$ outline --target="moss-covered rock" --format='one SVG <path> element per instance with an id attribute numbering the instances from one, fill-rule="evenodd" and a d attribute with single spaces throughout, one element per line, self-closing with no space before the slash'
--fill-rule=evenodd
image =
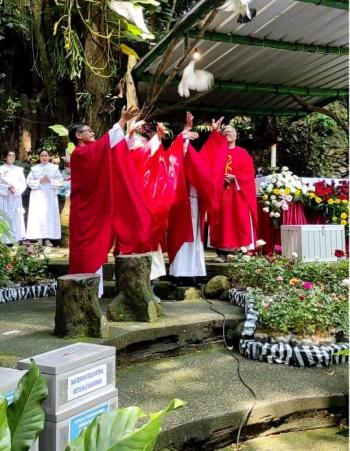
<path id="1" fill-rule="evenodd" d="M 230 289 L 231 285 L 229 280 L 226 276 L 220 275 L 216 276 L 209 280 L 204 289 L 204 293 L 207 298 L 212 299 L 220 298 L 223 292 L 229 289 Z"/>

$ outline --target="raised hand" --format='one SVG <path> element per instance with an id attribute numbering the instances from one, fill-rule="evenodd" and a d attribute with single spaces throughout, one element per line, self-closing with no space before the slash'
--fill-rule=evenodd
<path id="1" fill-rule="evenodd" d="M 190 131 L 193 127 L 194 116 L 190 113 L 192 112 L 186 112 L 186 119 L 185 130 L 186 130 Z"/>
<path id="2" fill-rule="evenodd" d="M 137 116 L 139 112 L 139 108 L 135 106 L 131 106 L 128 108 L 127 109 L 125 105 L 122 109 L 121 114 L 121 119 L 125 121 L 123 122 L 127 122 L 131 120 Z"/>
<path id="3" fill-rule="evenodd" d="M 129 130 L 129 134 L 130 136 L 134 135 L 135 132 L 140 130 L 146 122 L 143 120 L 139 121 L 132 121 Z"/>
<path id="4" fill-rule="evenodd" d="M 212 130 L 215 131 L 219 131 L 223 120 L 225 118 L 223 117 L 222 117 L 216 121 L 214 120 L 216 119 L 212 119 Z"/>
<path id="5" fill-rule="evenodd" d="M 163 139 L 166 135 L 168 133 L 166 128 L 164 124 L 160 122 L 161 123 L 157 123 L 157 134 L 159 138 L 159 139 Z"/>
<path id="6" fill-rule="evenodd" d="M 189 130 L 185 129 L 182 133 L 183 138 L 186 140 L 186 139 L 193 140 L 198 139 L 199 135 L 197 132 L 193 132 Z"/>

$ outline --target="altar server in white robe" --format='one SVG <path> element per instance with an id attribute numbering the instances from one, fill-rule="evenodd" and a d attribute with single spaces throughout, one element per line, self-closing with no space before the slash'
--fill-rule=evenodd
<path id="1" fill-rule="evenodd" d="M 5 243 L 9 244 L 15 242 L 22 241 L 25 237 L 24 212 L 22 204 L 22 195 L 26 188 L 26 183 L 23 171 L 23 168 L 14 165 L 15 157 L 15 151 L 8 151 L 6 157 L 6 163 L 0 167 L 0 210 L 5 213 L 10 222 L 11 236 L 3 238 Z"/>
<path id="2" fill-rule="evenodd" d="M 27 178 L 27 184 L 31 189 L 29 205 L 27 229 L 26 235 L 27 239 L 36 240 L 40 243 L 44 240 L 44 246 L 52 246 L 51 239 L 61 239 L 61 229 L 58 200 L 57 196 L 58 190 L 63 182 L 63 177 L 57 166 L 49 162 L 49 153 L 45 150 L 40 151 L 40 164 L 33 166 Z"/>

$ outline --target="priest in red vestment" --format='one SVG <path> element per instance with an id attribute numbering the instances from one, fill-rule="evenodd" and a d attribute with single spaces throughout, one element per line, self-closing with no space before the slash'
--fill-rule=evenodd
<path id="1" fill-rule="evenodd" d="M 103 137 L 96 141 L 94 133 L 87 124 L 73 124 L 69 129 L 69 139 L 77 145 L 72 154 L 70 162 L 71 168 L 71 194 L 69 256 L 69 273 L 76 273 L 101 272 L 102 265 L 107 261 L 108 254 L 114 243 L 117 252 L 125 254 L 148 252 L 154 247 L 155 225 L 152 214 L 145 202 L 128 149 L 123 130 L 126 123 L 138 114 L 138 109 L 132 107 L 128 109 L 123 108 L 120 120 Z"/>
<path id="2" fill-rule="evenodd" d="M 213 121 L 213 133 L 209 140 L 216 140 L 215 152 L 211 153 L 212 177 L 215 185 L 213 207 L 209 215 L 209 222 L 210 244 L 217 249 L 218 257 L 217 261 L 224 262 L 229 251 L 241 248 L 253 249 L 256 241 L 257 219 L 257 203 L 255 181 L 255 173 L 253 160 L 245 149 L 236 145 L 237 132 L 232 126 L 225 126 L 221 134 L 217 131 L 221 123 Z"/>
<path id="3" fill-rule="evenodd" d="M 210 167 L 203 160 L 201 153 L 196 151 L 189 143 L 189 139 L 194 139 L 199 136 L 190 131 L 193 124 L 193 116 L 188 112 L 186 118 L 186 126 L 184 132 L 178 136 L 167 152 L 169 161 L 176 162 L 177 178 L 177 183 L 174 202 L 170 209 L 169 216 L 169 223 L 167 237 L 167 247 L 169 259 L 169 274 L 176 277 L 197 277 L 206 275 L 203 244 L 204 226 L 204 216 L 212 197 L 213 187 L 210 175 Z"/>

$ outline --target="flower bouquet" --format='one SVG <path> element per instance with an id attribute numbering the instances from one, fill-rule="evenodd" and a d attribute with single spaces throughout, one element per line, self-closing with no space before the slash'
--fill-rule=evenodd
<path id="1" fill-rule="evenodd" d="M 348 225 L 348 216 L 349 214 L 348 210 L 349 204 L 348 200 L 349 192 L 349 181 L 341 181 L 337 186 L 333 180 L 330 184 L 325 181 L 319 181 L 313 185 L 306 194 L 303 199 L 305 205 L 322 213 L 328 223 L 339 224 L 346 226 Z"/>
<path id="2" fill-rule="evenodd" d="M 258 198 L 264 212 L 269 214 L 273 221 L 275 227 L 279 227 L 281 212 L 288 210 L 291 202 L 297 202 L 302 200 L 303 196 L 307 195 L 308 190 L 308 186 L 302 182 L 301 178 L 292 173 L 285 165 L 280 173 L 272 174 L 266 177 L 265 181 L 261 183 L 258 192 Z"/>

